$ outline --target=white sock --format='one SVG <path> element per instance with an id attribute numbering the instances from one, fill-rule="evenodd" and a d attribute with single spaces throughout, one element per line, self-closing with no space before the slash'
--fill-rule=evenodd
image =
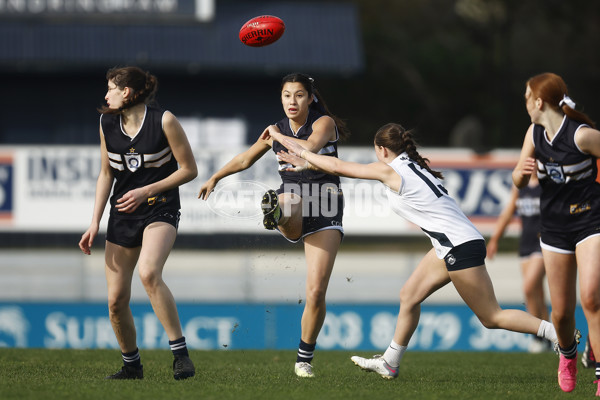
<path id="1" fill-rule="evenodd" d="M 544 338 L 550 341 L 554 342 L 558 341 L 556 332 L 554 327 L 550 322 L 543 320 L 542 320 L 538 329 L 537 336 L 541 338 Z"/>
<path id="2" fill-rule="evenodd" d="M 392 340 L 389 346 L 385 352 L 383 356 L 384 360 L 392 367 L 394 368 L 398 367 L 405 351 L 407 350 L 407 346 L 402 346 L 398 344 Z"/>

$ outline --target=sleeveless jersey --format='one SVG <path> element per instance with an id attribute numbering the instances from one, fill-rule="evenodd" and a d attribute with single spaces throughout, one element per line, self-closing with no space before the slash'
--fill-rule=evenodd
<path id="1" fill-rule="evenodd" d="M 600 185 L 596 180 L 598 172 L 597 161 L 594 156 L 581 152 L 577 146 L 574 139 L 577 130 L 587 125 L 570 119 L 565 116 L 557 133 L 550 142 L 543 126 L 534 125 L 533 136 L 538 177 L 542 188 L 541 206 L 542 229 L 546 232 L 574 232 L 600 225 Z"/>
<path id="2" fill-rule="evenodd" d="M 306 170 L 298 172 L 290 171 L 285 171 L 286 168 L 294 166 L 283 161 L 279 161 L 279 173 L 284 184 L 287 183 L 299 184 L 308 183 L 316 183 L 320 184 L 331 183 L 339 186 L 340 180 L 338 176 L 312 170 Z M 295 133 L 292 129 L 288 117 L 283 119 L 276 124 L 280 131 L 283 135 L 300 139 L 307 140 L 313 131 L 313 124 L 324 115 L 311 107 L 308 114 L 307 121 Z M 336 126 L 336 140 L 327 142 L 324 147 L 318 151 L 318 154 L 332 156 L 337 158 L 338 154 L 337 149 L 337 143 L 339 136 Z M 285 147 L 278 142 L 273 141 L 273 150 L 276 154 L 280 151 L 288 151 Z"/>
<path id="3" fill-rule="evenodd" d="M 180 209 L 179 190 L 175 188 L 156 195 L 155 205 L 149 205 L 147 201 L 142 204 L 132 213 L 125 213 L 119 212 L 115 209 L 116 201 L 130 190 L 148 185 L 166 178 L 178 169 L 177 162 L 174 157 L 162 127 L 163 110 L 147 106 L 142 124 L 136 136 L 132 138 L 125 133 L 122 127 L 120 114 L 103 114 L 100 120 L 105 140 L 110 165 L 113 170 L 115 181 L 112 195 L 110 199 L 111 209 L 111 215 L 127 218 L 144 218 L 157 211 L 165 209 Z"/>
<path id="4" fill-rule="evenodd" d="M 438 258 L 443 259 L 452 248 L 469 241 L 476 240 L 483 240 L 482 236 L 476 228 L 464 214 L 453 198 L 448 195 L 440 180 L 435 177 L 428 171 L 422 168 L 415 162 L 408 157 L 407 153 L 402 153 L 389 164 L 403 180 L 399 192 L 395 192 L 388 188 L 386 192 L 391 209 L 396 213 L 421 228 L 429 237 L 435 249 Z"/>
<path id="5" fill-rule="evenodd" d="M 539 238 L 541 225 L 540 206 L 541 186 L 537 184 L 534 186 L 526 186 L 519 190 L 519 194 L 516 202 L 517 214 L 521 217 L 522 226 L 521 235 L 519 241 L 519 251 L 521 256 L 527 256 L 535 252 L 540 252 Z"/>

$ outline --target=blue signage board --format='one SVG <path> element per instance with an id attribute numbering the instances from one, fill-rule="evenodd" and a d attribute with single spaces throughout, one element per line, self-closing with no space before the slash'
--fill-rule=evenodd
<path id="1" fill-rule="evenodd" d="M 177 306 L 188 346 L 192 349 L 222 350 L 237 349 L 296 349 L 300 338 L 300 323 L 303 305 L 274 304 L 197 304 L 188 303 Z M 0 347 L 59 348 L 118 348 L 108 316 L 107 305 L 94 303 L 0 303 Z M 463 305 L 424 305 L 421 311 L 420 323 L 408 346 L 412 351 L 526 351 L 531 336 L 524 334 L 484 328 L 471 311 Z M 344 305 L 329 305 L 326 320 L 317 343 L 318 348 L 332 350 L 381 350 L 387 347 L 393 335 L 398 309 L 397 305 Z M 168 339 L 150 304 L 141 303 L 131 305 L 137 329 L 139 347 L 146 349 L 161 348 L 168 349 Z M 578 307 L 576 312 L 578 326 L 585 338 L 587 327 L 582 310 Z"/>

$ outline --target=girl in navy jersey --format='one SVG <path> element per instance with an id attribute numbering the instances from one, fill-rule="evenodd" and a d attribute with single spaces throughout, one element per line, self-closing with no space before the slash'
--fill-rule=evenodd
<path id="1" fill-rule="evenodd" d="M 337 176 L 312 170 L 289 170 L 290 165 L 280 159 L 278 169 L 283 183 L 277 191 L 270 190 L 263 196 L 262 207 L 264 215 L 263 224 L 266 229 L 276 229 L 292 243 L 303 239 L 307 266 L 306 299 L 301 322 L 301 337 L 295 365 L 295 374 L 301 377 L 313 377 L 312 361 L 318 335 L 325 319 L 326 309 L 326 293 L 334 262 L 343 234 L 342 220 L 343 212 L 343 196 Z M 337 142 L 348 135 L 344 123 L 328 111 L 323 99 L 315 88 L 313 79 L 303 74 L 292 74 L 283 78 L 281 88 L 281 100 L 285 114 L 284 118 L 276 124 L 277 131 L 318 153 L 330 158 L 337 158 Z M 280 144 L 262 136 L 249 149 L 235 157 L 211 177 L 200 189 L 199 198 L 206 200 L 220 180 L 250 167 L 271 149 L 276 153 L 283 149 Z"/>
<path id="2" fill-rule="evenodd" d="M 136 67 L 112 68 L 107 73 L 108 88 L 105 97 L 107 104 L 101 109 L 100 128 L 101 169 L 97 183 L 92 223 L 79 242 L 80 249 L 88 255 L 99 228 L 99 224 L 111 191 L 110 210 L 105 247 L 106 274 L 108 290 L 109 316 L 122 353 L 124 367 L 108 379 L 143 379 L 143 371 L 136 340 L 136 331 L 129 303 L 131 291 L 132 276 L 137 263 L 141 280 L 148 295 L 155 313 L 165 330 L 174 355 L 173 372 L 175 379 L 184 379 L 195 375 L 195 368 L 189 356 L 173 295 L 162 279 L 162 270 L 176 238 L 180 207 L 178 187 L 197 177 L 197 166 L 185 133 L 173 114 L 150 105 L 157 89 L 157 77 Z"/>
<path id="3" fill-rule="evenodd" d="M 526 308 L 529 313 L 541 319 L 548 320 L 548 309 L 545 302 L 544 285 L 545 270 L 539 241 L 540 231 L 540 200 L 541 188 L 536 176 L 532 176 L 530 183 L 521 189 L 512 186 L 510 199 L 499 216 L 495 230 L 487 244 L 487 257 L 491 259 L 496 255 L 499 241 L 502 237 L 506 228 L 516 213 L 520 217 L 521 225 L 521 234 L 519 240 L 519 255 L 522 274 Z M 547 342 L 533 336 L 528 349 L 532 353 L 539 353 L 550 349 Z"/>
<path id="4" fill-rule="evenodd" d="M 282 135 L 273 127 L 268 128 L 268 135 L 285 146 L 291 152 L 279 152 L 279 158 L 296 166 L 303 166 L 344 177 L 377 180 L 386 185 L 389 204 L 393 211 L 421 228 L 431 240 L 433 247 L 425 256 L 402 288 L 400 294 L 400 309 L 393 340 L 383 355 L 369 359 L 353 356 L 352 361 L 363 369 L 376 372 L 385 378 L 397 378 L 400 361 L 418 324 L 420 315 L 420 304 L 433 293 L 451 281 L 465 302 L 487 328 L 500 328 L 532 334 L 554 341 L 557 336 L 552 325 L 521 310 L 502 310 L 496 301 L 492 284 L 484 263 L 486 252 L 484 239 L 448 194 L 441 181 L 442 174 L 430 169 L 426 161 L 417 151 L 411 132 L 396 124 L 387 124 L 378 130 L 374 139 L 376 157 L 380 161 L 370 164 L 347 162 L 334 158 L 321 156 Z"/>
<path id="5" fill-rule="evenodd" d="M 541 244 L 551 298 L 552 320 L 556 327 L 560 353 L 558 379 L 561 390 L 571 392 L 576 386 L 577 343 L 574 339 L 577 276 L 579 273 L 580 302 L 587 320 L 591 345 L 595 349 L 600 348 L 600 185 L 596 180 L 598 175 L 597 160 L 600 155 L 600 134 L 588 116 L 576 110 L 574 102 L 569 98 L 566 84 L 560 76 L 550 73 L 544 73 L 527 80 L 525 95 L 526 108 L 532 123 L 526 133 L 519 161 L 513 172 L 513 181 L 518 188 L 526 186 L 532 174 L 537 174 L 542 188 L 541 201 Z M 600 397 L 600 364 L 596 363 L 596 373 L 598 386 L 596 395 Z"/>

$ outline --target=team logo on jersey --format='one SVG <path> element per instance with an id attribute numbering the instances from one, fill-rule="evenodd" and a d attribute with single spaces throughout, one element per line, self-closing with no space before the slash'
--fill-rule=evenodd
<path id="1" fill-rule="evenodd" d="M 456 259 L 454 255 L 452 254 L 448 254 L 445 259 L 447 264 L 451 266 L 455 264 L 456 263 Z"/>
<path id="2" fill-rule="evenodd" d="M 561 166 L 555 163 L 547 163 L 546 166 L 547 173 L 550 178 L 557 184 L 561 184 L 565 182 L 565 179 L 564 172 Z"/>
<path id="3" fill-rule="evenodd" d="M 134 148 L 130 148 L 128 153 L 124 155 L 127 168 L 132 172 L 134 172 L 139 168 L 140 168 L 142 160 L 140 154 L 136 153 Z"/>
<path id="4" fill-rule="evenodd" d="M 587 202 L 575 204 L 570 205 L 570 214 L 578 214 L 587 211 L 591 210 L 591 206 L 589 202 L 585 201 Z"/>

